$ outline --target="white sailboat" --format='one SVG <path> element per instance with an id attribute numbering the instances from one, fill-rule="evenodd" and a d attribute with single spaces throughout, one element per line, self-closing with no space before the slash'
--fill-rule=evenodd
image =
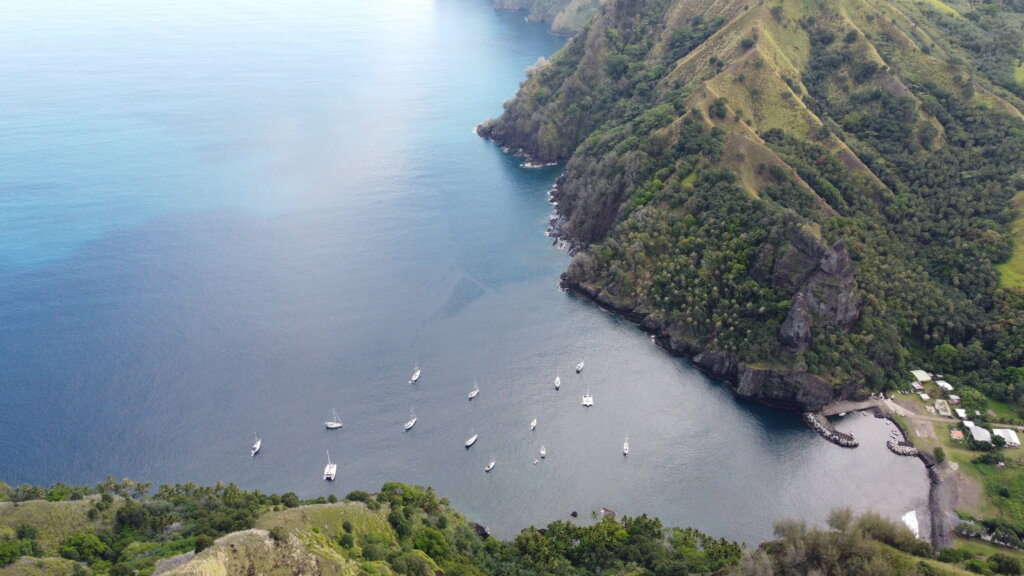
<path id="1" fill-rule="evenodd" d="M 473 389 L 469 392 L 467 396 L 469 400 L 473 400 L 478 394 L 480 390 L 478 384 L 474 382 L 474 386 Z"/>
<path id="2" fill-rule="evenodd" d="M 410 420 L 406 422 L 404 426 L 404 430 L 407 431 L 411 429 L 416 423 L 417 419 L 413 410 L 411 408 L 410 413 Z"/>
<path id="3" fill-rule="evenodd" d="M 251 457 L 254 457 L 259 451 L 261 447 L 262 441 L 260 437 L 254 432 L 255 437 L 255 441 L 250 450 L 251 454 Z"/>
<path id="4" fill-rule="evenodd" d="M 629 450 L 628 436 L 626 436 L 623 446 L 623 454 L 628 456 Z"/>
<path id="5" fill-rule="evenodd" d="M 556 375 L 556 377 L 554 381 L 554 386 L 557 391 L 559 389 L 561 384 L 560 378 L 561 377 Z"/>
<path id="6" fill-rule="evenodd" d="M 485 472 L 490 472 L 494 467 L 496 463 L 495 459 L 492 456 L 492 458 L 489 462 L 485 468 Z"/>
<path id="7" fill-rule="evenodd" d="M 544 445 L 542 444 L 540 448 L 540 454 L 541 458 L 545 458 L 546 456 L 546 449 Z"/>
<path id="8" fill-rule="evenodd" d="M 337 465 L 331 461 L 329 451 L 327 451 L 328 463 L 325 467 L 323 475 L 324 480 L 333 481 L 335 478 Z"/>
<path id="9" fill-rule="evenodd" d="M 342 428 L 343 425 L 340 420 L 335 410 L 332 407 L 332 414 L 333 418 L 325 423 L 325 427 L 330 430 Z"/>
<path id="10" fill-rule="evenodd" d="M 412 375 L 409 381 L 409 384 L 413 384 L 417 382 L 421 375 L 421 369 L 417 366 L 416 366 Z"/>
<path id="11" fill-rule="evenodd" d="M 590 407 L 594 405 L 593 397 L 590 392 L 589 387 L 587 393 L 583 396 L 582 401 L 582 405 L 586 407 Z"/>
<path id="12" fill-rule="evenodd" d="M 580 373 L 582 370 L 584 366 L 584 361 L 582 360 L 575 366 L 576 373 Z"/>
<path id="13" fill-rule="evenodd" d="M 537 425 L 537 418 L 535 418 L 531 421 L 530 426 L 531 431 L 535 430 L 535 429 Z"/>
<path id="14" fill-rule="evenodd" d="M 474 433 L 465 443 L 465 446 L 467 449 L 471 447 L 476 442 L 478 438 L 478 434 Z"/>

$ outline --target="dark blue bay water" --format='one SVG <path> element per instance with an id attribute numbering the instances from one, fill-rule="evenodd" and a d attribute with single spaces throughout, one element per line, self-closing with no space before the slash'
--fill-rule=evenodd
<path id="1" fill-rule="evenodd" d="M 499 112 L 529 65 L 563 43 L 517 14 L 494 13 L 488 0 L 171 2 L 41 0 L 0 4 L 0 412 L 0 479 L 12 484 L 95 483 L 109 474 L 160 483 L 233 481 L 246 488 L 314 496 L 377 489 L 388 479 L 433 486 L 465 513 L 501 535 L 605 506 L 624 514 L 653 513 L 667 521 L 754 543 L 770 535 L 772 521 L 787 515 L 821 522 L 833 505 L 874 508 L 895 517 L 926 504 L 927 479 L 919 461 L 891 456 L 883 447 L 888 429 L 872 417 L 849 417 L 842 425 L 861 437 L 862 447 L 845 451 L 820 440 L 793 415 L 735 400 L 727 389 L 655 347 L 637 328 L 556 289 L 569 258 L 544 236 L 555 169 L 527 170 L 472 133 L 474 124 Z M 328 448 L 340 471 L 334 485 L 320 479 Z M 323 430 L 334 407 L 345 424 L 342 431 Z M 247 454 L 255 429 L 264 441 L 256 459 Z M 411 407 L 420 419 L 412 432 L 402 432 Z M 589 387 L 597 405 L 584 410 L 579 399 Z M 415 387 L 406 381 L 417 363 L 424 375 Z M 473 403 L 465 399 L 475 380 L 482 390 Z M 481 439 L 467 452 L 462 443 L 475 431 Z M 488 475 L 482 469 L 493 454 L 498 466 Z M 627 459 L 620 452 L 627 434 L 632 448 Z M 587 360 L 582 375 L 571 369 L 581 357 Z M 533 466 L 542 443 L 549 457 Z"/>

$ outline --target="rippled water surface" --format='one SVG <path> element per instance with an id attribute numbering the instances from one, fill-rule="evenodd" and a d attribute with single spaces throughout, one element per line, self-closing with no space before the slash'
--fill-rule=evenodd
<path id="1" fill-rule="evenodd" d="M 515 13 L 495 13 L 487 0 L 73 2 L 43 0 L 0 4 L 0 414 L 0 478 L 10 484 L 95 483 L 109 474 L 163 483 L 232 481 L 246 488 L 313 496 L 377 489 L 388 479 L 429 485 L 499 536 L 604 506 L 631 516 L 644 512 L 730 538 L 755 542 L 770 536 L 772 520 L 791 515 L 821 522 L 831 506 L 874 507 L 895 518 L 926 503 L 927 480 L 921 463 L 886 452 L 887 427 L 872 417 L 850 416 L 841 425 L 863 441 L 857 450 L 838 449 L 817 437 L 794 415 L 735 400 L 726 388 L 657 348 L 636 327 L 556 289 L 569 258 L 544 236 L 555 169 L 528 170 L 471 131 L 478 121 L 499 114 L 529 65 L 564 42 Z M 333 485 L 320 480 L 328 449 L 340 468 Z M 345 425 L 339 432 L 323 429 L 334 407 Z M 255 430 L 264 440 L 259 456 L 248 457 Z M 419 419 L 412 431 L 402 432 L 411 408 Z M 416 365 L 424 373 L 416 386 L 406 383 Z M 586 410 L 579 401 L 589 389 L 596 405 Z M 471 402 L 465 397 L 476 381 L 482 392 Z M 475 432 L 480 440 L 468 451 L 462 444 Z M 542 443 L 549 456 L 535 465 Z M 628 434 L 631 454 L 620 453 Z"/>

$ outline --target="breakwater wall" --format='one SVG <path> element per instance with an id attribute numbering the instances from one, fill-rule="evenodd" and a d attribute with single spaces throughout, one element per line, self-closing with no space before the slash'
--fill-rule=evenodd
<path id="1" fill-rule="evenodd" d="M 806 423 L 823 437 L 827 440 L 842 447 L 853 448 L 858 446 L 859 444 L 851 434 L 840 432 L 834 429 L 827 419 L 823 415 L 812 412 L 806 412 L 802 415 Z"/>

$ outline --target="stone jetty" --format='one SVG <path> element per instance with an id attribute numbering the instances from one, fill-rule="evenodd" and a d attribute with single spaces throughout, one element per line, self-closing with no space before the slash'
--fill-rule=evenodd
<path id="1" fill-rule="evenodd" d="M 806 423 L 828 441 L 832 442 L 842 447 L 854 448 L 859 445 L 852 435 L 835 430 L 823 415 L 812 412 L 807 412 L 802 415 Z"/>
<path id="2" fill-rule="evenodd" d="M 888 449 L 895 454 L 905 456 L 918 456 L 918 451 L 913 445 L 913 444 L 907 441 L 900 441 L 891 438 L 887 442 Z"/>

